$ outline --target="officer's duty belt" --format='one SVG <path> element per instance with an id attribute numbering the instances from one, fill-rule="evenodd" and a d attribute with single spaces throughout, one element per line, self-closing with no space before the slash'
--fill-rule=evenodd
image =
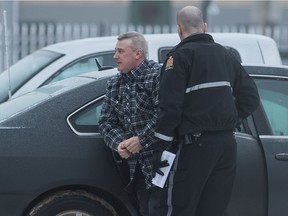
<path id="1" fill-rule="evenodd" d="M 182 140 L 182 144 L 191 144 L 195 143 L 198 138 L 202 135 L 202 132 L 199 132 L 191 134 L 186 134 L 182 137 L 181 142 Z"/>
<path id="2" fill-rule="evenodd" d="M 182 138 L 182 143 L 185 144 L 192 144 L 198 141 L 197 140 L 197 139 L 204 135 L 214 134 L 218 134 L 230 132 L 234 132 L 231 130 L 221 130 L 217 131 L 206 131 L 196 132 L 192 134 L 185 134 Z"/>

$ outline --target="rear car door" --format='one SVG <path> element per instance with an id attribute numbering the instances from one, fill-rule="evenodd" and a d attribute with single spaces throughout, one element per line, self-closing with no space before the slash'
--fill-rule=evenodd
<path id="1" fill-rule="evenodd" d="M 261 100 L 261 105 L 258 112 L 254 115 L 260 140 L 262 144 L 266 162 L 267 169 L 268 189 L 268 216 L 275 216 L 273 215 L 282 216 L 287 215 L 288 207 L 287 203 L 288 185 L 288 141 L 288 76 L 274 76 L 254 76 L 254 79 L 257 85 Z"/>
<path id="2" fill-rule="evenodd" d="M 99 121 L 101 113 L 102 105 L 104 101 L 104 95 L 100 96 L 102 97 L 97 98 L 78 110 L 73 113 L 69 116 L 68 115 L 67 121 L 70 127 L 74 132 L 76 134 L 80 136 L 87 137 L 92 136 L 96 138 L 98 143 L 103 143 L 104 145 L 104 140 L 102 136 L 99 131 Z M 124 185 L 127 185 L 129 181 L 129 171 L 127 162 L 121 158 L 117 152 L 111 150 L 112 155 L 116 166 L 119 171 L 119 175 L 122 179 Z"/>
<path id="3" fill-rule="evenodd" d="M 267 190 L 266 171 L 265 158 L 264 159 L 262 148 L 257 135 L 254 122 L 251 116 L 248 119 L 243 121 L 243 124 L 239 127 L 235 133 L 235 137 L 237 142 L 237 167 L 236 176 L 232 193 L 231 197 L 225 216 L 262 216 L 266 215 L 267 211 L 267 199 L 268 195 Z"/>

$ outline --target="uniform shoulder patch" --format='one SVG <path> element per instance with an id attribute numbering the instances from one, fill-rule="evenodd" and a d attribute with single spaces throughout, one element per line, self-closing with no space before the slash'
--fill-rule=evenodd
<path id="1" fill-rule="evenodd" d="M 165 71 L 168 70 L 175 68 L 174 67 L 174 60 L 172 56 L 170 56 L 167 61 L 165 67 Z"/>

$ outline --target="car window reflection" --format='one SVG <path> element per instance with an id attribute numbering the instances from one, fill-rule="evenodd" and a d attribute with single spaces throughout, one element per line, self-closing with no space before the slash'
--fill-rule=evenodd
<path id="1" fill-rule="evenodd" d="M 288 116 L 288 80 L 282 79 L 274 79 L 257 78 L 255 81 L 257 85 L 260 96 L 262 106 L 264 110 L 270 127 L 272 131 L 272 135 L 279 136 L 288 136 L 288 120 L 287 122 Z"/>

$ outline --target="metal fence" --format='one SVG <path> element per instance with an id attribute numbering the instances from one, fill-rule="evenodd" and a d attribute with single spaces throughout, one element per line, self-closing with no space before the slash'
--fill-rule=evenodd
<path id="1" fill-rule="evenodd" d="M 16 24 L 7 29 L 8 37 L 9 64 L 12 64 L 32 52 L 38 49 L 51 44 L 64 41 L 83 38 L 116 35 L 133 30 L 143 33 L 166 33 L 177 32 L 176 26 L 161 26 L 157 25 L 153 26 L 149 25 L 145 26 L 140 25 L 136 26 L 132 25 L 110 25 L 110 26 L 102 24 L 97 25 L 95 24 L 82 24 L 74 23 L 76 24 L 50 23 L 23 23 L 19 24 Z M 214 26 L 209 29 L 210 32 L 236 32 L 260 34 L 268 36 L 275 40 L 279 48 L 284 64 L 288 64 L 288 26 L 259 26 L 253 25 L 249 26 L 245 25 L 234 25 L 232 26 Z M 3 71 L 7 67 L 5 59 L 4 27 L 0 23 L 0 71 Z"/>

